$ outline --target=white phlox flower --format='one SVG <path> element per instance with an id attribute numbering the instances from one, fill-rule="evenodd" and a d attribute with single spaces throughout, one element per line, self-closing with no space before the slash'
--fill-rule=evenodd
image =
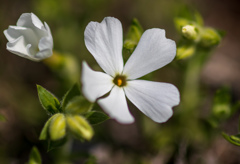
<path id="1" fill-rule="evenodd" d="M 17 22 L 17 26 L 9 26 L 9 28 L 5 30 L 4 29 L 4 34 L 9 42 L 8 42 L 6 46 L 7 50 L 15 54 L 28 59 L 35 61 L 39 61 L 46 58 L 50 57 L 52 54 L 53 44 L 53 40 L 51 32 L 49 27 L 46 22 L 42 23 L 36 15 L 32 13 L 23 13 L 20 17 Z"/>
<path id="2" fill-rule="evenodd" d="M 135 121 L 129 110 L 127 104 L 126 97 L 142 112 L 156 122 L 160 123 L 168 120 L 172 115 L 172 107 L 178 105 L 180 101 L 180 97 L 178 89 L 174 85 L 160 82 L 154 82 L 143 80 L 136 80 L 136 79 L 145 75 L 164 66 L 172 61 L 176 54 L 176 46 L 175 42 L 165 37 L 165 30 L 154 28 L 144 32 L 135 50 L 124 66 L 122 55 L 123 38 L 122 33 L 122 27 L 121 23 L 118 19 L 111 17 L 106 17 L 101 23 L 95 22 L 90 22 L 84 31 L 85 43 L 87 48 L 100 66 L 106 73 L 94 71 L 90 69 L 86 62 L 83 62 L 82 77 L 83 93 L 88 100 L 92 102 L 98 101 L 97 102 L 110 117 L 115 119 L 121 123 L 131 123 Z M 99 98 L 108 93 L 110 94 L 107 97 Z"/>

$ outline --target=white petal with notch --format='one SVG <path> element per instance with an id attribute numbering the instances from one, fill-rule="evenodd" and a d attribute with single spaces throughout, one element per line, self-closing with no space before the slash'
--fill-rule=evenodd
<path id="1" fill-rule="evenodd" d="M 166 83 L 154 82 L 143 80 L 131 80 L 133 81 L 129 81 L 127 87 L 124 88 L 127 97 L 137 108 L 154 121 L 159 123 L 166 122 L 172 115 L 173 114 L 172 107 L 178 105 L 180 101 L 180 97 L 178 89 L 173 85 L 171 84 Z"/>

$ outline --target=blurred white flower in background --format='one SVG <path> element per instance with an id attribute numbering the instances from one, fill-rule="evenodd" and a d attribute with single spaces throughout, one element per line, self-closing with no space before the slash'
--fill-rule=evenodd
<path id="1" fill-rule="evenodd" d="M 172 61 L 176 54 L 176 46 L 175 42 L 165 37 L 165 30 L 154 28 L 156 29 L 150 29 L 144 32 L 135 50 L 124 66 L 122 55 L 123 38 L 122 33 L 122 27 L 121 23 L 117 18 L 107 17 L 101 23 L 95 22 L 90 22 L 86 28 L 85 33 L 85 43 L 87 48 L 94 57 L 100 66 L 106 73 L 93 71 L 84 61 L 83 64 L 82 75 L 83 93 L 89 101 L 93 102 L 97 101 L 101 108 L 120 123 L 130 123 L 134 122 L 134 118 L 130 113 L 127 104 L 126 97 L 142 112 L 153 120 L 160 123 L 168 120 L 172 115 L 172 107 L 178 105 L 180 101 L 180 97 L 178 89 L 174 85 L 165 83 L 142 80 L 137 80 L 135 79 L 145 75 L 164 66 Z M 110 93 L 107 97 L 101 98 L 103 96 L 110 92 Z"/>
<path id="2" fill-rule="evenodd" d="M 11 26 L 6 30 L 4 30 L 4 34 L 9 42 L 7 43 L 6 48 L 11 52 L 22 57 L 35 61 L 39 61 L 46 58 L 50 57 L 52 54 L 53 44 L 53 40 L 50 29 L 46 22 L 42 23 L 36 15 L 32 13 L 23 13 L 20 17 L 17 22 L 17 26 Z"/>

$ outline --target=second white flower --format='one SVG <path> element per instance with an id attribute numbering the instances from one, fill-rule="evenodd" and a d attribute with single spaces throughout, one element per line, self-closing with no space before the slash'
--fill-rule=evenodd
<path id="1" fill-rule="evenodd" d="M 165 31 L 157 28 L 148 30 L 144 32 L 135 50 L 124 66 L 123 62 L 122 53 L 123 40 L 122 31 L 122 25 L 118 19 L 110 17 L 106 17 L 101 23 L 95 22 L 90 22 L 86 28 L 85 33 L 85 43 L 87 48 L 94 57 L 100 66 L 106 73 L 99 72 L 91 70 L 87 64 L 83 61 L 82 79 L 83 89 L 83 93 L 89 101 L 94 102 L 97 100 L 98 104 L 113 118 L 122 123 L 131 123 L 135 120 L 129 111 L 127 104 L 126 97 L 142 112 L 153 120 L 160 123 L 168 120 L 172 115 L 172 107 L 178 105 L 180 101 L 180 97 L 178 89 L 174 85 L 165 83 L 142 80 L 136 80 L 136 79 L 145 75 L 164 66 L 172 61 L 176 54 L 176 46 L 175 42 L 165 37 Z M 99 98 L 109 92 L 111 93 L 106 98 Z"/>

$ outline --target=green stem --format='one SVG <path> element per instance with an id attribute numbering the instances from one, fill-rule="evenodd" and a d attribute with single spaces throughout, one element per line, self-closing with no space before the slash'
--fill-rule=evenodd
<path id="1" fill-rule="evenodd" d="M 204 134 L 202 134 L 202 126 L 199 120 L 199 114 L 201 109 L 199 107 L 202 97 L 200 94 L 200 74 L 203 66 L 208 56 L 209 52 L 209 51 L 198 50 L 196 54 L 188 61 L 185 74 L 184 81 L 184 85 L 181 92 L 182 99 L 180 108 L 181 112 L 180 117 L 180 122 L 182 126 L 183 138 L 187 137 L 187 139 L 194 140 L 202 140 L 204 136 Z"/>

